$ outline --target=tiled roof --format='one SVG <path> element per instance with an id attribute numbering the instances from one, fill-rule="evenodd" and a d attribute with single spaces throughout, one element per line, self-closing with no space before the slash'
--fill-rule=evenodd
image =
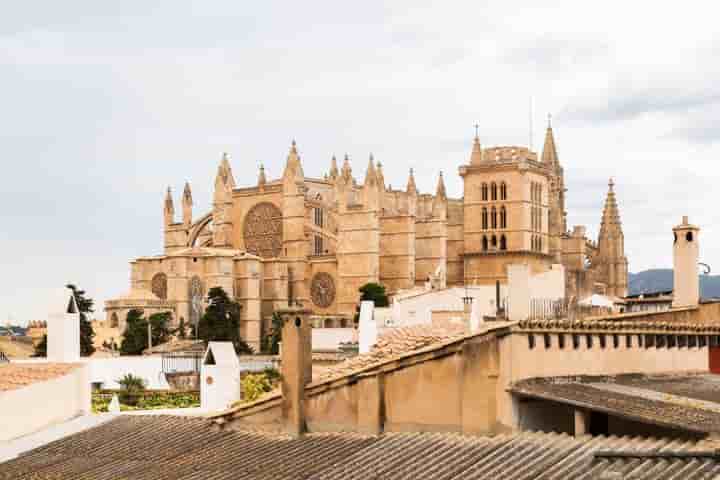
<path id="1" fill-rule="evenodd" d="M 681 478 L 687 480 L 720 476 L 720 459 L 711 446 L 684 440 L 650 439 L 631 437 L 585 437 L 578 439 L 563 434 L 545 433 L 524 433 L 486 437 L 467 437 L 455 434 L 395 433 L 372 437 L 346 433 L 312 434 L 294 439 L 281 435 L 217 429 L 204 419 L 161 416 L 122 416 L 109 422 L 52 443 L 0 465 L 0 480 L 128 479 L 219 480 L 231 479 L 256 480 L 353 480 L 384 479 L 442 480 L 519 479 L 557 480 L 606 478 L 659 479 Z"/>
<path id="2" fill-rule="evenodd" d="M 375 346 L 368 353 L 352 357 L 325 370 L 317 378 L 313 378 L 314 382 L 342 376 L 397 358 L 405 354 L 437 344 L 462 338 L 467 335 L 463 326 L 450 326 L 416 325 L 412 326 L 385 329 L 380 336 Z"/>
<path id="3" fill-rule="evenodd" d="M 183 352 L 204 353 L 207 347 L 206 343 L 202 340 L 179 339 L 173 338 L 172 340 L 143 350 L 143 355 L 148 355 L 162 353 L 174 353 Z"/>
<path id="4" fill-rule="evenodd" d="M 692 323 L 669 321 L 650 321 L 645 319 L 646 311 L 618 316 L 617 320 L 603 319 L 570 320 L 566 319 L 552 320 L 528 320 L 518 321 L 517 330 L 562 331 L 590 331 L 623 332 L 627 331 L 652 333 L 659 332 L 669 332 L 716 335 L 720 333 L 720 323 Z M 653 312 L 654 313 L 665 314 L 669 312 Z"/>
<path id="5" fill-rule="evenodd" d="M 525 380 L 513 384 L 510 389 L 513 394 L 567 404 L 651 424 L 697 433 L 720 433 L 720 375 L 661 375 L 650 377 L 642 375 L 622 375 L 615 377 L 567 377 L 541 378 Z"/>
<path id="6" fill-rule="evenodd" d="M 50 380 L 67 374 L 74 369 L 81 366 L 77 364 L 61 363 L 46 363 L 28 364 L 10 363 L 0 365 L 0 392 L 12 390 L 24 387 L 33 383 Z"/>

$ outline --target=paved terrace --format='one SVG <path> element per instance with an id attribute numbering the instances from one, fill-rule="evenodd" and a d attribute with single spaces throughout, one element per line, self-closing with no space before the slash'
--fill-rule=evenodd
<path id="1" fill-rule="evenodd" d="M 123 417 L 39 448 L 12 461 L 0 465 L 0 480 L 127 479 L 219 480 L 228 479 L 266 480 L 313 479 L 323 480 L 412 479 L 417 480 L 530 479 L 551 480 L 613 478 L 690 480 L 717 477 L 720 473 L 720 458 L 709 444 L 678 440 L 664 440 L 627 437 L 586 437 L 578 439 L 563 434 L 543 433 L 524 433 L 491 437 L 467 437 L 451 434 L 387 434 L 374 437 L 348 433 L 310 434 L 295 440 L 284 435 L 217 429 L 208 420 L 174 417 Z"/>

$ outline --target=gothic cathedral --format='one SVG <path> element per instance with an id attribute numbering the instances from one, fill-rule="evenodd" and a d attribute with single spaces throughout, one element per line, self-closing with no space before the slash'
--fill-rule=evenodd
<path id="1" fill-rule="evenodd" d="M 196 322 L 202 313 L 208 288 L 221 286 L 242 305 L 242 337 L 258 351 L 261 335 L 275 309 L 296 301 L 311 308 L 315 314 L 340 326 L 348 323 L 355 311 L 360 287 L 369 282 L 382 283 L 390 293 L 416 288 L 430 280 L 435 289 L 467 284 L 490 284 L 507 281 L 507 265 L 525 263 L 537 274 L 555 264 L 565 265 L 567 299 L 579 299 L 596 292 L 618 298 L 627 295 L 628 261 L 624 254 L 624 239 L 612 181 L 609 186 L 597 242 L 587 239 L 583 225 L 568 231 L 566 221 L 564 172 L 558 158 L 552 127 L 548 125 L 541 157 L 527 148 L 515 146 L 483 148 L 475 136 L 469 162 L 458 169 L 464 184 L 463 198 L 448 198 L 440 172 L 435 193 L 419 193 L 411 170 L 404 190 L 387 187 L 381 166 L 371 155 L 361 184 L 355 178 L 347 155 L 339 167 L 334 156 L 328 172 L 321 179 L 305 176 L 297 147 L 293 141 L 282 177 L 268 180 L 261 165 L 256 185 L 237 187 L 227 153 L 222 158 L 216 176 L 212 210 L 194 218 L 191 189 L 187 183 L 182 196 L 182 219 L 177 223 L 173 198 L 169 188 L 164 203 L 164 254 L 131 261 L 131 290 L 126 296 L 105 302 L 109 325 L 123 328 L 128 310 L 171 311 L 176 321 Z"/>

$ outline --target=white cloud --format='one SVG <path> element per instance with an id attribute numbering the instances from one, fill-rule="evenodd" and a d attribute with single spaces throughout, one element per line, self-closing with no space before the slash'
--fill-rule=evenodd
<path id="1" fill-rule="evenodd" d="M 718 7 L 622 2 L 556 2 L 551 5 L 525 1 L 461 2 L 276 2 L 248 3 L 175 1 L 102 3 L 69 0 L 60 7 L 29 1 L 6 9 L 0 22 L 0 164 L 0 213 L 5 225 L 0 235 L 0 321 L 9 314 L 20 320 L 42 317 L 48 308 L 37 289 L 72 280 L 100 301 L 127 288 L 129 259 L 161 250 L 161 198 L 168 183 L 178 192 L 185 180 L 191 180 L 198 210 L 209 207 L 212 180 L 220 152 L 230 150 L 239 184 L 254 182 L 261 161 L 271 176 L 280 175 L 290 138 L 298 139 L 306 173 L 318 175 L 328 167 L 331 155 L 351 154 L 355 174 L 362 177 L 370 151 L 383 162 L 387 180 L 395 186 L 405 185 L 408 168 L 414 166 L 420 190 L 434 191 L 439 167 L 443 169 L 450 195 L 463 194 L 456 168 L 468 158 L 473 123 L 480 122 L 483 144 L 527 144 L 529 96 L 536 104 L 534 148 L 541 146 L 545 112 L 552 112 L 558 147 L 567 175 L 569 220 L 597 231 L 608 177 L 615 176 L 631 270 L 670 265 L 669 228 L 685 213 L 703 227 L 703 258 L 712 265 L 720 263 L 720 256 L 712 247 L 718 238 L 711 194 L 719 180 L 717 131 L 720 66 L 715 60 L 720 38 L 715 25 Z"/>

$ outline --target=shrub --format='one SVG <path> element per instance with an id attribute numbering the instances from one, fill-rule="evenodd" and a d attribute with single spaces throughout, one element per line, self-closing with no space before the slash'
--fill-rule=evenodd
<path id="1" fill-rule="evenodd" d="M 269 377 L 263 373 L 256 373 L 254 374 L 248 374 L 242 379 L 243 395 L 243 400 L 247 402 L 251 402 L 259 398 L 263 394 L 272 390 L 273 385 Z"/>
<path id="2" fill-rule="evenodd" d="M 135 376 L 131 374 L 127 374 L 116 382 L 121 385 L 121 392 L 119 396 L 120 402 L 129 405 L 136 405 L 138 402 L 138 397 L 146 388 L 146 383 L 144 379 Z"/>

